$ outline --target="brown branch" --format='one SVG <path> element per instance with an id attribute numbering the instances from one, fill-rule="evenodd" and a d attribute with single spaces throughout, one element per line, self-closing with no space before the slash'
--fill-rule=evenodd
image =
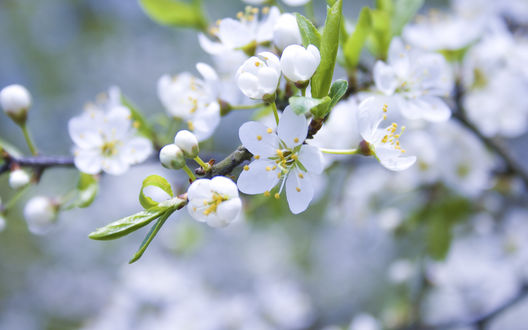
<path id="1" fill-rule="evenodd" d="M 10 170 L 13 166 L 26 167 L 30 167 L 38 171 L 42 171 L 49 167 L 73 167 L 74 163 L 73 158 L 68 156 L 43 156 L 19 157 L 15 157 L 6 154 L 3 156 L 5 163 L 0 169 L 0 174 L 4 173 Z"/>
<path id="2" fill-rule="evenodd" d="M 240 146 L 224 159 L 220 161 L 215 163 L 212 167 L 210 171 L 206 172 L 200 167 L 195 170 L 195 173 L 200 176 L 208 178 L 211 178 L 215 176 L 224 175 L 230 174 L 234 169 L 245 161 L 251 159 L 252 155 L 247 149 L 242 146 Z"/>

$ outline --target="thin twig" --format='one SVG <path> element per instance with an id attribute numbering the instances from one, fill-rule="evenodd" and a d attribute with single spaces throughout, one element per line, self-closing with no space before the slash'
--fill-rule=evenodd
<path id="1" fill-rule="evenodd" d="M 232 172 L 234 169 L 245 161 L 251 159 L 252 155 L 247 149 L 242 146 L 240 146 L 224 159 L 214 164 L 211 168 L 206 174 L 201 167 L 196 169 L 195 173 L 200 176 L 209 178 L 220 175 L 226 175 Z"/>
<path id="2" fill-rule="evenodd" d="M 74 163 L 73 158 L 68 156 L 42 156 L 20 157 L 15 157 L 7 155 L 4 159 L 5 163 L 0 169 L 0 174 L 7 172 L 13 165 L 17 165 L 21 167 L 29 167 L 33 168 L 38 171 L 41 171 L 49 167 L 73 167 Z"/>

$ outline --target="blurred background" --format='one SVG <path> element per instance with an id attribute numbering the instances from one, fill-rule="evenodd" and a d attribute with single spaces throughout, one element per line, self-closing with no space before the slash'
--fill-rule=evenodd
<path id="1" fill-rule="evenodd" d="M 140 210 L 137 198 L 142 179 L 150 174 L 160 174 L 177 183 L 185 179 L 153 163 L 135 167 L 122 177 L 104 176 L 98 197 L 90 208 L 61 213 L 58 227 L 46 236 L 36 236 L 29 233 L 21 214 L 24 201 L 37 193 L 51 196 L 71 190 L 77 177 L 76 170 L 50 169 L 10 215 L 5 230 L 0 233 L 0 329 L 321 329 L 331 325 L 358 330 L 382 329 L 380 324 L 402 324 L 413 311 L 417 299 L 433 301 L 419 314 L 433 321 L 476 316 L 515 296 L 522 284 L 507 270 L 512 264 L 490 247 L 507 241 L 502 234 L 497 238 L 492 229 L 494 221 L 487 212 L 476 212 L 459 231 L 463 237 L 469 232 L 480 233 L 453 245 L 465 258 L 448 261 L 454 265 L 440 274 L 457 277 L 457 290 L 467 284 L 468 301 L 448 292 L 440 292 L 438 297 L 429 298 L 416 295 L 423 284 L 415 280 L 422 270 L 420 239 L 411 235 L 398 236 L 392 231 L 403 215 L 395 206 L 420 201 L 413 191 L 388 206 L 384 205 L 374 217 L 360 217 L 362 203 L 372 203 L 360 192 L 348 192 L 356 208 L 343 209 L 322 207 L 331 199 L 339 199 L 339 189 L 327 190 L 308 211 L 299 216 L 286 216 L 281 203 L 263 208 L 256 202 L 247 204 L 259 215 L 258 219 L 243 219 L 225 230 L 215 230 L 195 222 L 184 211 L 174 215 L 140 261 L 132 265 L 126 263 L 145 235 L 145 229 L 115 241 L 99 242 L 88 239 L 88 233 L 109 222 Z M 200 61 L 211 63 L 210 57 L 200 49 L 195 31 L 158 26 L 145 15 L 136 1 L 104 0 L 0 0 L 0 87 L 15 83 L 25 85 L 33 95 L 29 126 L 40 150 L 48 155 L 68 155 L 73 147 L 66 128 L 69 119 L 82 111 L 83 105 L 115 84 L 148 115 L 164 112 L 156 93 L 156 83 L 161 74 L 188 71 L 195 73 L 194 64 Z M 207 146 L 217 153 L 228 153 L 238 142 L 237 128 L 247 118 L 247 114 L 233 114 L 229 121 L 223 121 L 214 144 Z M 528 321 L 528 302 L 523 302 L 492 324 L 493 329 L 522 329 Z M 246 5 L 237 0 L 207 0 L 206 7 L 211 21 L 233 15 Z M 5 116 L 0 117 L 0 136 L 26 151 L 20 130 Z M 356 17 L 361 6 L 373 1 L 345 1 L 346 16 Z M 5 175 L 0 178 L 0 196 L 6 201 L 12 194 Z M 528 242 L 528 224 L 514 227 L 513 233 Z M 519 222 L 526 219 L 526 210 L 515 210 L 505 216 Z M 331 183 L 346 185 L 338 168 L 330 177 Z M 526 138 L 514 140 L 515 151 L 526 149 Z M 316 12 L 320 18 L 324 10 L 323 1 L 317 1 Z M 366 189 L 378 183 L 356 182 L 359 187 Z M 426 6 L 443 6 L 443 1 L 427 1 Z M 492 272 L 491 278 L 479 279 L 479 274 Z M 379 177 L 387 178 L 387 172 L 380 170 Z"/>

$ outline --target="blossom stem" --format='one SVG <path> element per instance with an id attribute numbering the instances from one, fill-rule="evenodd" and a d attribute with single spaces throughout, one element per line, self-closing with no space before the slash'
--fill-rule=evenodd
<path id="1" fill-rule="evenodd" d="M 195 181 L 196 179 L 196 177 L 190 168 L 186 165 L 182 168 L 184 170 L 189 177 L 191 181 Z"/>
<path id="2" fill-rule="evenodd" d="M 25 187 L 16 192 L 16 194 L 5 204 L 4 204 L 2 212 L 6 216 L 9 211 L 9 210 L 13 208 L 16 204 L 19 199 L 26 193 L 30 185 L 26 185 Z"/>
<path id="3" fill-rule="evenodd" d="M 330 149 L 320 148 L 319 150 L 323 153 L 331 154 L 344 155 L 351 155 L 358 154 L 360 150 L 356 149 Z"/>
<path id="4" fill-rule="evenodd" d="M 27 128 L 27 125 L 24 123 L 21 127 L 24 137 L 29 148 L 32 154 L 32 155 L 36 156 L 38 153 L 37 149 L 31 137 Z"/>
<path id="5" fill-rule="evenodd" d="M 206 172 L 210 171 L 211 165 L 205 162 L 198 156 L 197 155 L 194 159 L 203 169 Z"/>
<path id="6" fill-rule="evenodd" d="M 230 106 L 230 109 L 233 110 L 245 110 L 261 108 L 267 105 L 264 103 L 256 103 L 258 104 L 240 105 L 234 106 Z"/>
<path id="7" fill-rule="evenodd" d="M 301 93 L 304 98 L 306 95 L 306 87 L 302 88 L 301 89 Z"/>
<path id="8" fill-rule="evenodd" d="M 276 123 L 277 124 L 279 123 L 279 119 L 278 110 L 275 102 L 272 102 L 271 105 Z"/>

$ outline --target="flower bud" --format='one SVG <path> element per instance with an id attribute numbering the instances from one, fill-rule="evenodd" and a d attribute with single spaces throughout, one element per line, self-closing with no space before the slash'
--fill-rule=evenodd
<path id="1" fill-rule="evenodd" d="M 185 161 L 184 154 L 178 146 L 174 144 L 170 144 L 163 147 L 160 152 L 159 157 L 161 164 L 165 167 L 169 169 L 179 169 L 185 166 Z"/>
<path id="2" fill-rule="evenodd" d="M 10 85 L 4 88 L 0 91 L 0 102 L 1 106 L 6 114 L 12 118 L 16 123 L 20 125 L 24 124 L 27 118 L 27 112 L 31 104 L 31 96 L 28 90 L 24 87 L 20 85 L 14 84 L 15 85 Z"/>
<path id="3" fill-rule="evenodd" d="M 9 183 L 10 187 L 14 189 L 18 189 L 28 184 L 30 180 L 30 177 L 27 172 L 21 169 L 16 169 L 10 173 L 9 179 Z"/>
<path id="4" fill-rule="evenodd" d="M 300 32 L 296 18 L 293 14 L 285 13 L 280 16 L 273 28 L 273 41 L 276 46 L 279 50 L 283 50 L 288 46 L 294 44 L 301 44 L 302 40 Z"/>
<path id="5" fill-rule="evenodd" d="M 259 100 L 268 99 L 272 96 L 274 96 L 278 85 L 281 73 L 280 62 L 277 56 L 269 52 L 263 52 L 246 60 L 238 70 L 236 74 L 236 81 L 238 86 L 243 93 L 250 98 Z"/>
<path id="6" fill-rule="evenodd" d="M 36 196 L 29 200 L 25 206 L 23 213 L 28 225 L 30 231 L 35 234 L 45 234 L 50 230 L 57 219 L 58 213 L 58 205 L 51 200 L 50 198 L 42 196 Z"/>
<path id="7" fill-rule="evenodd" d="M 313 45 L 309 45 L 306 49 L 299 45 L 290 45 L 283 51 L 280 62 L 282 71 L 286 78 L 292 82 L 301 84 L 310 80 L 320 63 L 321 58 L 319 50 Z"/>
<path id="8" fill-rule="evenodd" d="M 176 134 L 174 142 L 176 146 L 177 146 L 182 150 L 185 157 L 190 158 L 194 158 L 198 155 L 199 151 L 199 144 L 197 139 L 194 134 L 187 130 L 181 130 Z"/>
<path id="9" fill-rule="evenodd" d="M 292 7 L 306 5 L 310 0 L 283 0 L 283 2 L 287 4 L 289 6 L 294 6 Z"/>

